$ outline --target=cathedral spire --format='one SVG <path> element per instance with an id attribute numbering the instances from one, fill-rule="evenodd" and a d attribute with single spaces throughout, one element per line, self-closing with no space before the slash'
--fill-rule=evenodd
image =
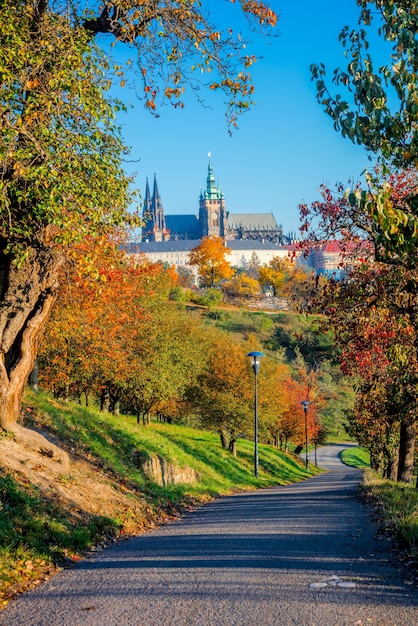
<path id="1" fill-rule="evenodd" d="M 155 172 L 154 175 L 153 194 L 153 198 L 152 198 L 154 206 L 156 204 L 157 200 L 160 200 L 160 196 L 159 194 L 156 176 Z"/>
<path id="2" fill-rule="evenodd" d="M 164 211 L 160 195 L 158 189 L 156 174 L 154 173 L 153 193 L 151 198 L 148 177 L 146 180 L 146 186 L 144 204 L 144 218 L 146 218 L 146 225 L 143 231 L 143 240 L 148 239 L 152 241 L 162 241 L 169 238 L 169 232 L 166 227 Z"/>
<path id="3" fill-rule="evenodd" d="M 217 197 L 218 189 L 216 188 L 214 175 L 213 172 L 213 168 L 211 158 L 211 154 L 209 151 L 208 155 L 209 161 L 208 165 L 207 186 L 206 190 L 207 196 L 208 198 Z"/>
<path id="4" fill-rule="evenodd" d="M 144 214 L 148 212 L 149 212 L 151 203 L 150 186 L 149 188 L 148 176 L 146 179 L 145 198 L 144 197 L 143 212 Z"/>
<path id="5" fill-rule="evenodd" d="M 208 156 L 209 160 L 208 167 L 207 181 L 205 193 L 201 194 L 201 198 L 212 199 L 219 199 L 223 198 L 223 194 L 220 189 L 216 185 L 211 158 L 211 154 L 209 151 Z"/>

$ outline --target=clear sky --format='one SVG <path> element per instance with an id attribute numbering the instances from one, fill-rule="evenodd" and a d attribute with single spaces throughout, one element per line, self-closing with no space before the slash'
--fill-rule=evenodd
<path id="1" fill-rule="evenodd" d="M 312 62 L 324 62 L 332 75 L 333 68 L 344 65 L 343 49 L 338 41 L 339 32 L 344 25 L 357 26 L 358 10 L 355 0 L 315 0 L 283 1 L 272 0 L 269 5 L 280 14 L 279 37 L 266 42 L 260 37 L 254 38 L 248 53 L 261 54 L 264 58 L 253 67 L 256 105 L 241 117 L 238 129 L 229 137 L 224 115 L 225 108 L 217 97 L 208 91 L 205 108 L 191 95 L 186 98 L 185 108 L 181 110 L 165 106 L 159 110 L 160 116 L 154 119 L 128 92 L 120 94 L 126 101 L 128 96 L 134 106 L 120 119 L 126 141 L 132 148 L 132 156 L 139 161 L 127 164 L 127 171 L 135 174 L 136 185 L 144 192 L 146 176 L 152 184 L 154 172 L 166 214 L 197 213 L 200 191 L 205 187 L 209 151 L 211 156 L 216 179 L 225 194 L 227 210 L 234 213 L 272 212 L 285 233 L 297 230 L 299 223 L 298 203 L 315 201 L 319 196 L 318 188 L 321 183 L 347 182 L 351 178 L 359 178 L 364 168 L 370 165 L 364 149 L 343 138 L 334 130 L 332 122 L 316 101 L 314 84 L 311 80 L 309 67 Z M 226 1 L 217 0 L 215 12 L 220 11 L 224 16 L 237 14 Z"/>

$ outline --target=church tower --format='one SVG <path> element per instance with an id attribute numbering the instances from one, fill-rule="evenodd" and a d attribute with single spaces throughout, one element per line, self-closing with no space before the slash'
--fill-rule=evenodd
<path id="1" fill-rule="evenodd" d="M 152 241 L 157 242 L 164 241 L 169 239 L 169 232 L 166 226 L 166 224 L 163 207 L 157 184 L 156 176 L 154 173 L 154 180 L 153 193 L 151 198 L 148 180 L 148 177 L 146 181 L 146 188 L 144 201 L 143 218 L 146 223 L 142 232 L 142 241 Z"/>
<path id="2" fill-rule="evenodd" d="M 227 234 L 227 217 L 224 196 L 221 190 L 216 186 L 211 159 L 209 154 L 209 159 L 207 181 L 206 190 L 200 194 L 199 211 L 200 237 L 213 236 L 226 238 Z"/>

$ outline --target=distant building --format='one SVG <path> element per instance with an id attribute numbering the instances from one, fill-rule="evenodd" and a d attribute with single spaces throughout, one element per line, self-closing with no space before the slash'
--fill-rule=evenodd
<path id="1" fill-rule="evenodd" d="M 282 227 L 278 225 L 272 213 L 231 214 L 227 211 L 223 191 L 216 185 L 211 161 L 209 157 L 208 172 L 206 182 L 206 188 L 200 195 L 198 216 L 190 214 L 172 215 L 165 215 L 155 176 L 152 197 L 150 193 L 149 184 L 147 178 L 143 212 L 143 217 L 145 224 L 142 230 L 141 242 L 155 242 L 178 241 L 184 240 L 195 241 L 207 236 L 217 236 L 229 241 L 236 240 L 269 241 L 278 245 L 290 245 L 290 239 L 283 235 Z"/>
<path id="2" fill-rule="evenodd" d="M 275 257 L 287 258 L 293 250 L 293 246 L 282 246 L 273 242 L 249 239 L 247 240 L 227 240 L 224 245 L 232 251 L 226 257 L 231 266 L 245 270 L 251 267 L 255 262 L 259 265 L 267 264 Z M 142 242 L 130 244 L 128 250 L 129 254 L 144 254 L 151 262 L 161 262 L 177 267 L 188 267 L 197 278 L 197 267 L 189 265 L 189 252 L 201 243 L 201 239 L 191 240 L 182 240 L 174 240 L 154 242 Z"/>
<path id="3" fill-rule="evenodd" d="M 316 274 L 322 274 L 327 276 L 331 276 L 338 279 L 343 276 L 352 265 L 363 255 L 368 256 L 370 253 L 370 245 L 368 241 L 355 242 L 342 242 L 338 240 L 333 240 L 324 243 L 316 244 L 309 253 L 305 261 L 306 265 L 314 270 Z"/>

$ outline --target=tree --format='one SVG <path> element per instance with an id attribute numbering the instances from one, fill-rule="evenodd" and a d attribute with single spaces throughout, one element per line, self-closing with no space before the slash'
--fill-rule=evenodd
<path id="1" fill-rule="evenodd" d="M 315 210 L 325 218 L 329 232 L 338 230 L 352 247 L 356 238 L 366 235 L 374 259 L 379 263 L 401 268 L 403 297 L 398 293 L 393 302 L 403 320 L 406 315 L 415 334 L 417 329 L 417 309 L 415 305 L 418 231 L 418 182 L 416 170 L 418 159 L 418 139 L 416 134 L 418 111 L 416 104 L 417 90 L 418 51 L 415 43 L 418 21 L 418 5 L 416 1 L 356 0 L 361 10 L 358 30 L 343 29 L 340 36 L 349 60 L 346 70 L 337 69 L 334 73 L 334 83 L 349 90 L 347 99 L 331 94 L 325 82 L 326 71 L 323 65 L 312 65 L 312 75 L 316 82 L 318 98 L 334 122 L 335 129 L 377 156 L 377 165 L 374 174 L 366 174 L 367 189 L 356 186 L 345 194 L 344 198 L 336 202 L 329 190 L 323 189 L 325 202 L 319 203 Z M 409 483 L 412 479 L 412 466 L 410 460 L 415 441 L 416 417 L 405 415 L 404 410 L 409 403 L 407 395 L 395 393 L 402 417 L 400 429 L 399 477 Z M 377 21 L 379 35 L 386 43 L 381 52 L 390 51 L 388 62 L 382 65 L 379 53 L 379 68 L 375 71 L 368 34 Z M 393 298 L 392 280 L 380 282 L 376 298 L 387 288 Z M 349 236 L 341 229 L 342 219 L 346 220 L 349 215 Z M 413 382 L 416 376 L 413 365 L 408 369 Z M 308 220 L 302 224 L 302 230 L 307 230 Z M 391 315 L 396 315 L 394 308 L 390 307 Z"/>
<path id="2" fill-rule="evenodd" d="M 274 296 L 283 295 L 282 293 L 286 278 L 287 265 L 285 260 L 280 257 L 275 257 L 267 264 L 261 265 L 258 270 L 259 276 L 259 282 L 262 287 L 266 287 L 271 286 L 273 289 Z"/>
<path id="3" fill-rule="evenodd" d="M 213 237 L 204 237 L 199 245 L 191 250 L 189 254 L 189 265 L 197 266 L 200 279 L 203 286 L 212 288 L 223 279 L 230 279 L 233 274 L 230 263 L 226 259 L 226 255 L 230 253 L 230 249 L 225 246 L 223 238 L 211 236 Z"/>
<path id="4" fill-rule="evenodd" d="M 369 190 L 358 190 L 350 195 L 350 201 L 373 219 L 384 255 L 394 260 L 416 264 L 416 247 L 418 239 L 418 191 L 415 172 L 418 161 L 418 137 L 416 133 L 418 114 L 417 100 L 418 94 L 418 52 L 416 44 L 416 34 L 418 26 L 418 2 L 411 0 L 356 0 L 361 10 L 359 20 L 360 28 L 351 30 L 346 26 L 339 35 L 349 61 L 346 69 L 335 69 L 333 83 L 348 90 L 347 100 L 338 95 L 332 95 L 325 81 L 326 71 L 323 64 L 310 66 L 316 84 L 318 100 L 332 119 L 336 130 L 356 143 L 363 145 L 371 153 L 377 155 L 382 168 L 377 175 L 368 175 Z M 412 171 L 414 180 L 407 194 L 403 193 L 400 202 L 392 185 L 390 174 Z M 379 65 L 377 70 L 372 57 L 368 31 L 374 32 L 372 28 L 377 21 L 378 33 L 385 43 L 379 52 Z M 381 56 L 391 50 L 386 64 L 382 64 Z"/>
<path id="5" fill-rule="evenodd" d="M 130 357 L 130 366 L 125 378 L 125 383 L 122 389 L 121 398 L 125 406 L 137 415 L 138 423 L 141 417 L 144 423 L 151 412 L 171 418 L 175 417 L 186 398 L 186 389 L 195 383 L 198 376 L 205 366 L 209 342 L 209 338 L 203 325 L 196 323 L 196 319 L 180 310 L 169 302 L 165 302 L 163 307 L 153 307 L 150 312 L 145 306 L 145 312 L 149 315 L 148 333 L 139 332 Z"/>
<path id="6" fill-rule="evenodd" d="M 112 65 L 109 58 L 96 44 L 96 35 L 103 35 L 138 52 L 138 77 L 142 81 L 145 106 L 154 112 L 159 93 L 178 106 L 186 81 L 195 86 L 186 69 L 191 67 L 198 75 L 212 72 L 213 79 L 209 87 L 227 92 L 230 123 L 236 125 L 236 114 L 247 109 L 253 89 L 248 69 L 256 59 L 247 52 L 243 41 L 229 29 L 222 31 L 208 21 L 204 5 L 199 1 L 132 2 L 128 5 L 122 0 L 82 3 L 75 0 L 4 0 L 0 17 L 0 65 L 2 72 L 0 115 L 0 154 L 2 177 L 0 184 L 0 427 L 28 440 L 29 433 L 17 425 L 23 388 L 35 361 L 39 340 L 57 296 L 61 269 L 72 257 L 74 245 L 88 237 L 113 232 L 115 228 L 137 223 L 125 209 L 133 202 L 122 166 L 125 149 L 115 125 L 115 112 L 124 105 L 112 102 L 105 93 L 113 80 L 126 81 L 120 65 Z M 238 2 L 246 16 L 268 29 L 276 25 L 276 15 L 263 2 Z M 49 446 L 44 439 L 39 445 Z"/>
<path id="7" fill-rule="evenodd" d="M 308 233 L 307 246 L 315 245 L 313 240 L 322 241 L 340 234 L 345 274 L 340 280 L 330 280 L 321 286 L 318 282 L 313 285 L 311 303 L 329 318 L 340 349 L 342 366 L 347 372 L 359 377 L 363 384 L 358 385 L 356 405 L 353 418 L 356 422 L 357 434 L 362 428 L 362 440 L 373 444 L 374 456 L 377 450 L 386 456 L 386 468 L 394 465 L 393 455 L 398 455 L 398 479 L 407 482 L 413 481 L 413 458 L 416 434 L 417 372 L 418 354 L 417 350 L 418 312 L 416 297 L 418 274 L 413 259 L 410 264 L 406 257 L 386 256 L 372 216 L 364 213 L 359 204 L 351 202 L 339 187 L 335 195 L 329 188 L 322 188 L 323 201 L 313 203 L 311 207 L 302 207 L 302 217 Z M 403 203 L 403 196 L 409 194 L 409 185 L 405 183 L 404 175 L 392 176 L 392 187 L 399 203 Z M 391 440 L 398 423 L 397 445 L 387 446 L 388 436 Z M 374 400 L 377 389 L 383 395 L 380 408 Z M 386 425 L 384 430 L 376 425 L 377 420 Z M 376 411 L 373 421 L 371 411 L 373 406 Z M 316 223 L 313 230 L 308 227 L 312 223 Z M 380 449 L 377 440 L 380 434 Z M 361 413 L 367 405 L 367 412 Z"/>
<path id="8" fill-rule="evenodd" d="M 113 243 L 96 241 L 80 244 L 80 254 L 94 253 L 96 257 L 95 264 L 97 273 L 94 279 L 89 273 L 72 275 L 62 282 L 57 304 L 50 319 L 40 349 L 40 374 L 42 385 L 53 391 L 56 396 L 81 398 L 82 393 L 87 398 L 91 394 L 101 398 L 101 405 L 111 396 L 112 407 L 119 401 L 132 358 L 133 346 L 137 344 L 139 335 L 145 343 L 149 334 L 150 315 L 142 304 L 145 299 L 167 297 L 171 279 L 160 264 L 143 263 L 137 264 L 134 259 L 126 257 Z"/>
<path id="9" fill-rule="evenodd" d="M 240 273 L 233 276 L 230 281 L 225 282 L 222 286 L 223 291 L 230 296 L 245 298 L 253 298 L 260 293 L 260 284 L 257 279 L 252 278 L 245 273 Z"/>
<path id="10" fill-rule="evenodd" d="M 288 297 L 294 296 L 300 299 L 304 291 L 303 285 L 307 280 L 307 274 L 305 270 L 294 261 L 289 258 L 284 258 L 276 256 L 270 262 L 259 267 L 258 271 L 260 284 L 264 287 L 271 286 L 275 296 Z"/>
<path id="11" fill-rule="evenodd" d="M 0 427 L 33 442 L 35 435 L 17 426 L 23 389 L 34 362 L 40 337 L 56 298 L 60 271 L 75 242 L 99 232 L 109 232 L 129 220 L 125 208 L 129 202 L 128 181 L 120 166 L 124 149 L 114 125 L 112 108 L 105 98 L 105 58 L 91 42 L 86 31 L 68 27 L 68 18 L 60 13 L 47 10 L 44 2 L 36 4 L 22 2 L 6 2 L 0 16 L 2 84 L 1 150 L 0 249 L 1 301 L 0 326 Z"/>
<path id="12" fill-rule="evenodd" d="M 205 329 L 190 315 L 185 315 L 169 298 L 173 275 L 159 263 L 142 262 L 138 264 L 132 257 L 128 258 L 118 250 L 106 247 L 101 257 L 100 280 L 92 281 L 90 277 L 77 278 L 62 285 L 58 302 L 48 325 L 40 351 L 41 382 L 58 396 L 77 397 L 93 395 L 100 403 L 102 408 L 118 412 L 119 405 L 145 420 L 150 411 L 159 412 L 176 409 L 176 403 L 181 403 L 186 385 L 190 385 L 204 365 L 207 348 Z"/>
<path id="13" fill-rule="evenodd" d="M 218 333 L 214 338 L 209 350 L 206 368 L 199 376 L 196 384 L 191 386 L 189 390 L 189 398 L 201 415 L 202 424 L 219 433 L 223 447 L 229 447 L 233 454 L 236 455 L 236 446 L 238 438 L 243 435 L 250 435 L 252 431 L 252 402 L 253 388 L 245 351 L 243 345 L 234 340 L 226 333 Z"/>

